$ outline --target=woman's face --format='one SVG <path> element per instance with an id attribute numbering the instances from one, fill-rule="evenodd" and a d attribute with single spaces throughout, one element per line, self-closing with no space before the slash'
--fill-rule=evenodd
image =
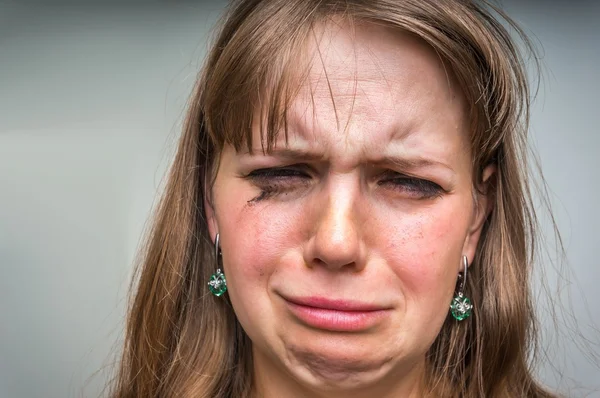
<path id="1" fill-rule="evenodd" d="M 214 205 L 206 210 L 212 237 L 219 231 L 229 295 L 239 321 L 252 340 L 257 382 L 264 387 L 284 391 L 337 391 L 367 388 L 372 392 L 411 390 L 422 374 L 425 356 L 448 314 L 463 254 L 472 259 L 487 210 L 486 197 L 474 194 L 464 100 L 454 80 L 435 52 L 417 39 L 381 27 L 328 24 L 309 46 L 313 61 L 308 78 L 290 111 L 288 144 L 282 134 L 272 153 L 262 153 L 258 128 L 254 137 L 254 155 L 224 147 L 213 192 Z"/>

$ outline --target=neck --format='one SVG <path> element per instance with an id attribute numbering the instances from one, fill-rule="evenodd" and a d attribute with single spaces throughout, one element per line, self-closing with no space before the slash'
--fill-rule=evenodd
<path id="1" fill-rule="evenodd" d="M 363 386 L 349 388 L 343 387 L 328 386 L 323 388 L 306 384 L 296 378 L 280 363 L 275 363 L 269 358 L 253 350 L 254 386 L 254 398 L 279 398 L 283 397 L 290 398 L 310 397 L 319 398 L 365 398 L 369 397 L 392 398 L 400 397 L 407 398 L 419 398 L 424 396 L 425 362 L 424 360 L 403 367 L 390 372 L 380 379 Z"/>

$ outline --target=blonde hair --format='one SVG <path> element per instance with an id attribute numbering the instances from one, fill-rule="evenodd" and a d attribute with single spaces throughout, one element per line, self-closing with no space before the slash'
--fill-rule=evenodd
<path id="1" fill-rule="evenodd" d="M 501 19 L 532 49 L 523 31 L 499 10 L 486 3 L 463 0 L 242 0 L 232 3 L 192 95 L 183 132 L 167 184 L 144 249 L 135 294 L 129 311 L 123 357 L 113 390 L 112 397 L 251 397 L 253 388 L 251 345 L 226 298 L 215 299 L 208 291 L 207 281 L 214 270 L 213 248 L 205 219 L 204 194 L 210 191 L 220 151 L 228 143 L 238 149 L 249 146 L 256 109 L 260 109 L 264 143 L 271 148 L 277 133 L 286 129 L 286 111 L 304 75 L 296 66 L 302 49 L 316 25 L 335 17 L 382 25 L 417 36 L 435 50 L 454 73 L 469 106 L 474 185 L 479 182 L 485 165 L 496 164 L 492 212 L 485 223 L 466 289 L 475 306 L 474 315 L 461 323 L 448 319 L 427 355 L 429 394 L 438 397 L 552 397 L 535 381 L 531 369 L 537 333 L 529 282 L 535 247 L 536 219 L 528 185 L 526 152 L 530 94 L 522 56 Z"/>

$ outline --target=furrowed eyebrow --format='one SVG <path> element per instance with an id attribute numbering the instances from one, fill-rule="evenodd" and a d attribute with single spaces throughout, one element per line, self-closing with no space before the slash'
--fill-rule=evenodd
<path id="1" fill-rule="evenodd" d="M 439 161 L 418 157 L 412 158 L 388 156 L 383 158 L 365 162 L 368 166 L 377 166 L 388 167 L 395 166 L 402 169 L 411 170 L 432 167 L 441 167 L 454 173 L 454 170 L 448 165 Z M 303 161 L 307 162 L 314 161 L 324 161 L 325 155 L 317 152 L 287 148 L 277 148 L 270 151 L 264 151 L 261 149 L 254 149 L 252 154 L 262 154 L 266 156 L 272 157 L 287 161 Z M 247 151 L 244 155 L 250 155 Z"/>
<path id="2" fill-rule="evenodd" d="M 281 159 L 292 161 L 321 161 L 326 157 L 322 154 L 310 151 L 301 150 L 297 149 L 285 148 L 277 148 L 270 151 L 265 151 L 261 148 L 257 149 L 253 149 L 253 154 L 261 154 L 265 156 L 275 157 Z M 250 155 L 247 151 L 244 155 Z"/>
<path id="3" fill-rule="evenodd" d="M 429 159 L 417 157 L 415 158 L 407 158 L 395 157 L 386 157 L 370 163 L 376 165 L 383 165 L 388 166 L 392 165 L 397 166 L 404 169 L 415 169 L 431 167 L 442 167 L 450 171 L 454 172 L 454 170 L 448 165 L 442 162 L 437 161 Z"/>

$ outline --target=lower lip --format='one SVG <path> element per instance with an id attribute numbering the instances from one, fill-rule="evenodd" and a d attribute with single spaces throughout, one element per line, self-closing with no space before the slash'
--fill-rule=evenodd
<path id="1" fill-rule="evenodd" d="M 357 311 L 345 311 L 328 309 L 306 306 L 293 303 L 287 301 L 288 307 L 297 319 L 309 326 L 319 329 L 342 332 L 355 332 L 364 331 L 374 327 L 384 319 L 389 314 L 389 310 Z"/>

